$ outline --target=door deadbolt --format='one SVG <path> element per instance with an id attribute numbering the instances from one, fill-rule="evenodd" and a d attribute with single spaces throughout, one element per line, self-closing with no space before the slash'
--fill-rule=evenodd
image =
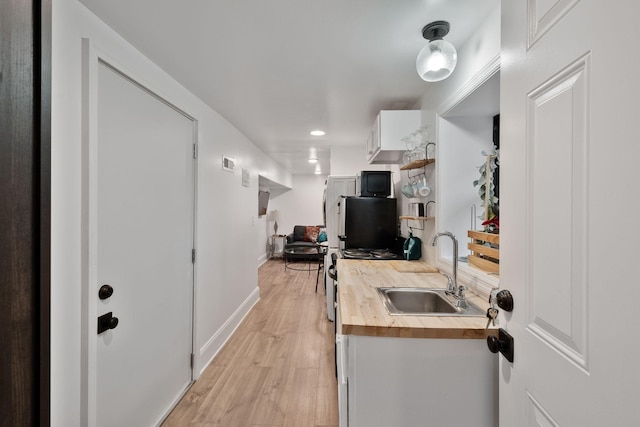
<path id="1" fill-rule="evenodd" d="M 98 295 L 100 300 L 104 300 L 112 296 L 114 291 L 112 286 L 108 285 L 109 284 L 105 284 L 100 287 Z"/>
<path id="2" fill-rule="evenodd" d="M 505 311 L 510 313 L 514 307 L 514 303 L 512 295 L 509 290 L 504 289 L 497 292 L 496 297 L 497 305 Z"/>

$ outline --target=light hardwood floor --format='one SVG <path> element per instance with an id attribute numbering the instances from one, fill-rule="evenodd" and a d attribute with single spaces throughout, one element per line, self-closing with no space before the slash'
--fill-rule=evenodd
<path id="1" fill-rule="evenodd" d="M 183 398 L 164 423 L 163 427 L 176 426 L 282 426 L 309 427 L 338 425 L 337 391 L 334 360 L 334 324 L 327 320 L 325 295 L 320 281 L 318 294 L 315 293 L 316 272 L 299 271 L 285 270 L 282 260 L 269 260 L 259 268 L 259 284 L 261 298 L 214 360 Z"/>

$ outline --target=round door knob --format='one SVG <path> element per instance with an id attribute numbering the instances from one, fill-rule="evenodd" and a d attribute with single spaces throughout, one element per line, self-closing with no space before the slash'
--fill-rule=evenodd
<path id="1" fill-rule="evenodd" d="M 118 318 L 113 316 L 113 312 L 109 312 L 102 315 L 97 318 L 97 334 L 101 334 L 109 330 L 117 327 L 119 322 Z"/>
<path id="2" fill-rule="evenodd" d="M 487 343 L 489 350 L 493 353 L 498 353 L 500 350 L 501 344 L 499 339 L 495 336 L 488 336 L 487 339 Z"/>
<path id="3" fill-rule="evenodd" d="M 514 339 L 508 332 L 501 328 L 499 331 L 498 337 L 494 336 L 487 336 L 487 345 L 489 349 L 492 353 L 500 352 L 509 362 L 513 363 L 514 357 Z"/>
<path id="4" fill-rule="evenodd" d="M 494 336 L 487 336 L 487 345 L 489 349 L 492 353 L 500 352 L 509 362 L 513 363 L 514 359 L 514 340 L 512 336 L 506 331 L 504 329 L 500 328 L 498 332 L 498 337 Z"/>
<path id="5" fill-rule="evenodd" d="M 98 295 L 100 300 L 104 300 L 112 296 L 114 291 L 112 286 L 105 284 L 100 287 Z"/>

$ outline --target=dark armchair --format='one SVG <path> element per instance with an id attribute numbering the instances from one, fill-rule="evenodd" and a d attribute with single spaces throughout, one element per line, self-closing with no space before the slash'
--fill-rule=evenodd
<path id="1" fill-rule="evenodd" d="M 318 262 L 316 282 L 316 293 L 320 275 L 320 271 L 324 270 L 324 257 L 326 253 L 326 247 L 321 244 L 327 240 L 323 226 L 306 226 L 296 225 L 292 233 L 286 236 L 286 241 L 284 251 L 285 271 L 287 268 L 296 269 L 289 264 L 291 261 L 300 260 L 308 262 L 307 270 L 311 273 L 311 262 Z"/>
<path id="2" fill-rule="evenodd" d="M 292 233 L 286 236 L 286 241 L 284 249 L 285 260 L 304 259 L 318 259 L 318 254 L 324 252 L 319 249 L 319 244 L 326 241 L 326 234 L 322 226 L 309 226 L 295 225 Z"/>

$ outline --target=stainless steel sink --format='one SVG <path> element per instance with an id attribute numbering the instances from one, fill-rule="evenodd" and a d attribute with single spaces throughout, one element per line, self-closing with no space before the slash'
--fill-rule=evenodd
<path id="1" fill-rule="evenodd" d="M 434 316 L 474 316 L 484 317 L 486 313 L 467 301 L 467 307 L 457 307 L 455 298 L 449 296 L 445 294 L 445 289 L 405 288 L 388 288 L 378 288 L 377 290 L 386 308 L 391 315 L 411 315 Z"/>

